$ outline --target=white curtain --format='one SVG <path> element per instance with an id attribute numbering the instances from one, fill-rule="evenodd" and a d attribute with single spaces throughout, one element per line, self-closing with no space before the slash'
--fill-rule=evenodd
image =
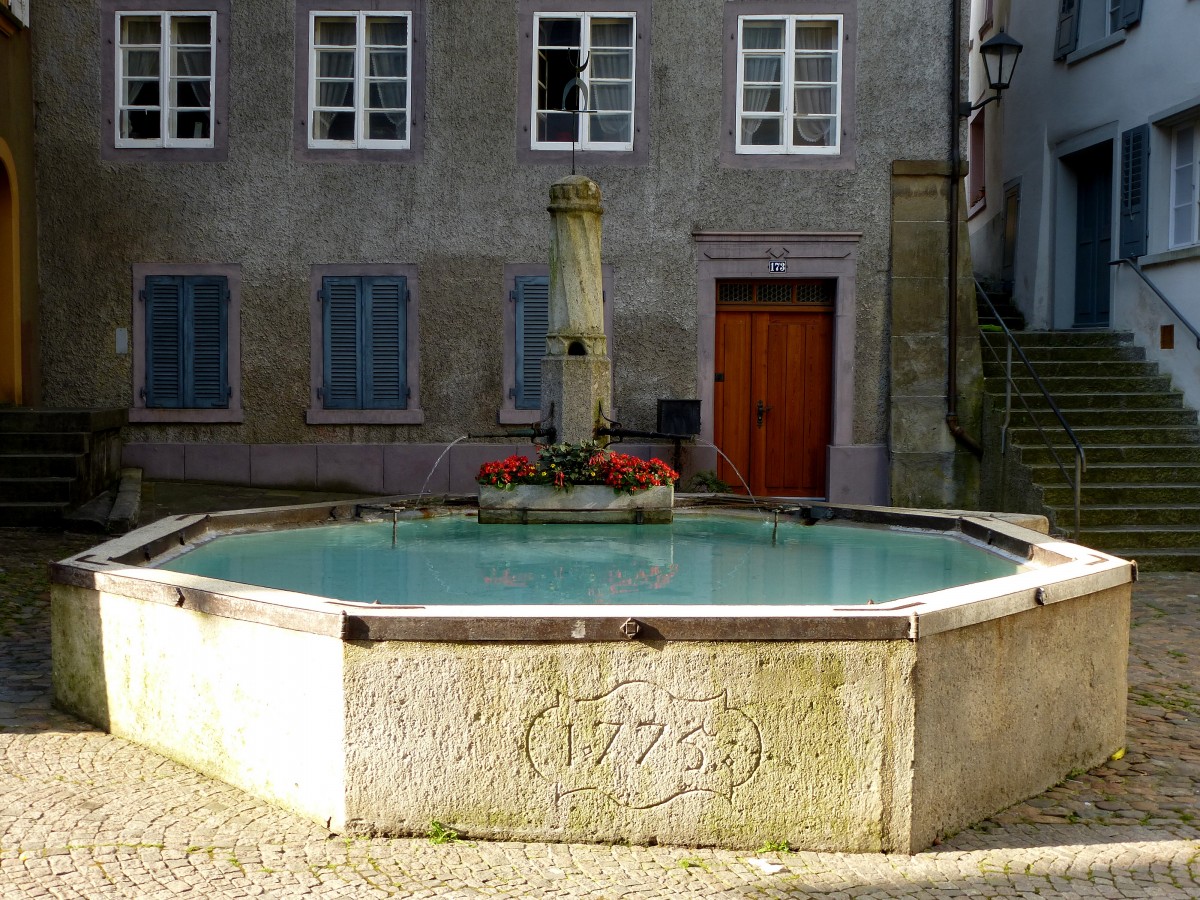
<path id="1" fill-rule="evenodd" d="M 809 86 L 795 87 L 794 126 L 798 140 L 808 145 L 828 146 L 832 144 L 831 129 L 834 120 L 823 117 L 835 113 L 836 86 L 835 81 L 836 42 L 837 28 L 831 24 L 798 26 L 796 30 L 795 82 L 799 85 L 807 82 Z"/>
<path id="2" fill-rule="evenodd" d="M 776 112 L 780 111 L 780 96 L 782 73 L 783 21 L 745 22 L 742 29 L 742 48 L 746 51 L 779 50 L 779 55 L 743 56 L 743 81 L 748 82 L 764 82 L 768 84 L 744 86 L 743 90 L 742 103 L 741 139 L 743 144 L 752 144 L 754 137 L 766 120 L 754 117 L 753 113 Z"/>

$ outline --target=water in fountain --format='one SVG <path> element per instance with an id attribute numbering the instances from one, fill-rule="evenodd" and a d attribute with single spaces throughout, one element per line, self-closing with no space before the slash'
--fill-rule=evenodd
<path id="1" fill-rule="evenodd" d="M 429 471 L 418 495 L 419 498 L 425 495 L 430 479 L 442 461 L 453 447 L 458 443 L 468 438 L 468 435 L 462 435 L 448 444 L 439 456 Z"/>

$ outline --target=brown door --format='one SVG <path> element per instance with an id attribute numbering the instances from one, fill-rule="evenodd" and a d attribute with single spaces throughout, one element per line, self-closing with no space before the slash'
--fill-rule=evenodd
<path id="1" fill-rule="evenodd" d="M 716 328 L 714 418 L 715 442 L 743 475 L 755 495 L 822 497 L 826 496 L 826 454 L 831 434 L 833 281 L 783 282 L 719 282 Z M 724 459 L 719 460 L 718 475 L 738 491 L 745 491 L 738 476 Z"/>

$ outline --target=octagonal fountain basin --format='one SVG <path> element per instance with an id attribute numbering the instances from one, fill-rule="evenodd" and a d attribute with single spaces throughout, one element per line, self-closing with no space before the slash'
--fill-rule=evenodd
<path id="1" fill-rule="evenodd" d="M 422 834 L 434 819 L 478 839 L 654 842 L 751 848 L 776 840 L 803 849 L 910 852 L 1056 783 L 1073 769 L 1098 764 L 1123 744 L 1131 564 L 1057 540 L 996 516 L 808 504 L 770 512 L 678 508 L 671 526 L 479 526 L 468 509 L 412 508 L 375 501 L 168 518 L 53 566 L 52 627 L 55 701 L 62 709 L 343 833 Z"/>

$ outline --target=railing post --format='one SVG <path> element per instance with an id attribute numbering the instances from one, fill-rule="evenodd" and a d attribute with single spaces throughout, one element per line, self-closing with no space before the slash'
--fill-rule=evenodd
<path id="1" fill-rule="evenodd" d="M 1074 499 L 1074 542 L 1079 544 L 1080 534 L 1080 521 L 1081 491 L 1083 468 L 1083 458 L 1081 453 L 1077 452 L 1075 458 Z"/>
<path id="2" fill-rule="evenodd" d="M 1013 345 L 1011 339 L 1006 339 L 1005 394 L 1005 413 L 1001 433 L 1001 446 L 1000 450 L 1002 455 L 1006 454 L 1007 442 L 1007 433 L 1010 425 L 1012 392 L 1013 383 L 1012 378 Z"/>

